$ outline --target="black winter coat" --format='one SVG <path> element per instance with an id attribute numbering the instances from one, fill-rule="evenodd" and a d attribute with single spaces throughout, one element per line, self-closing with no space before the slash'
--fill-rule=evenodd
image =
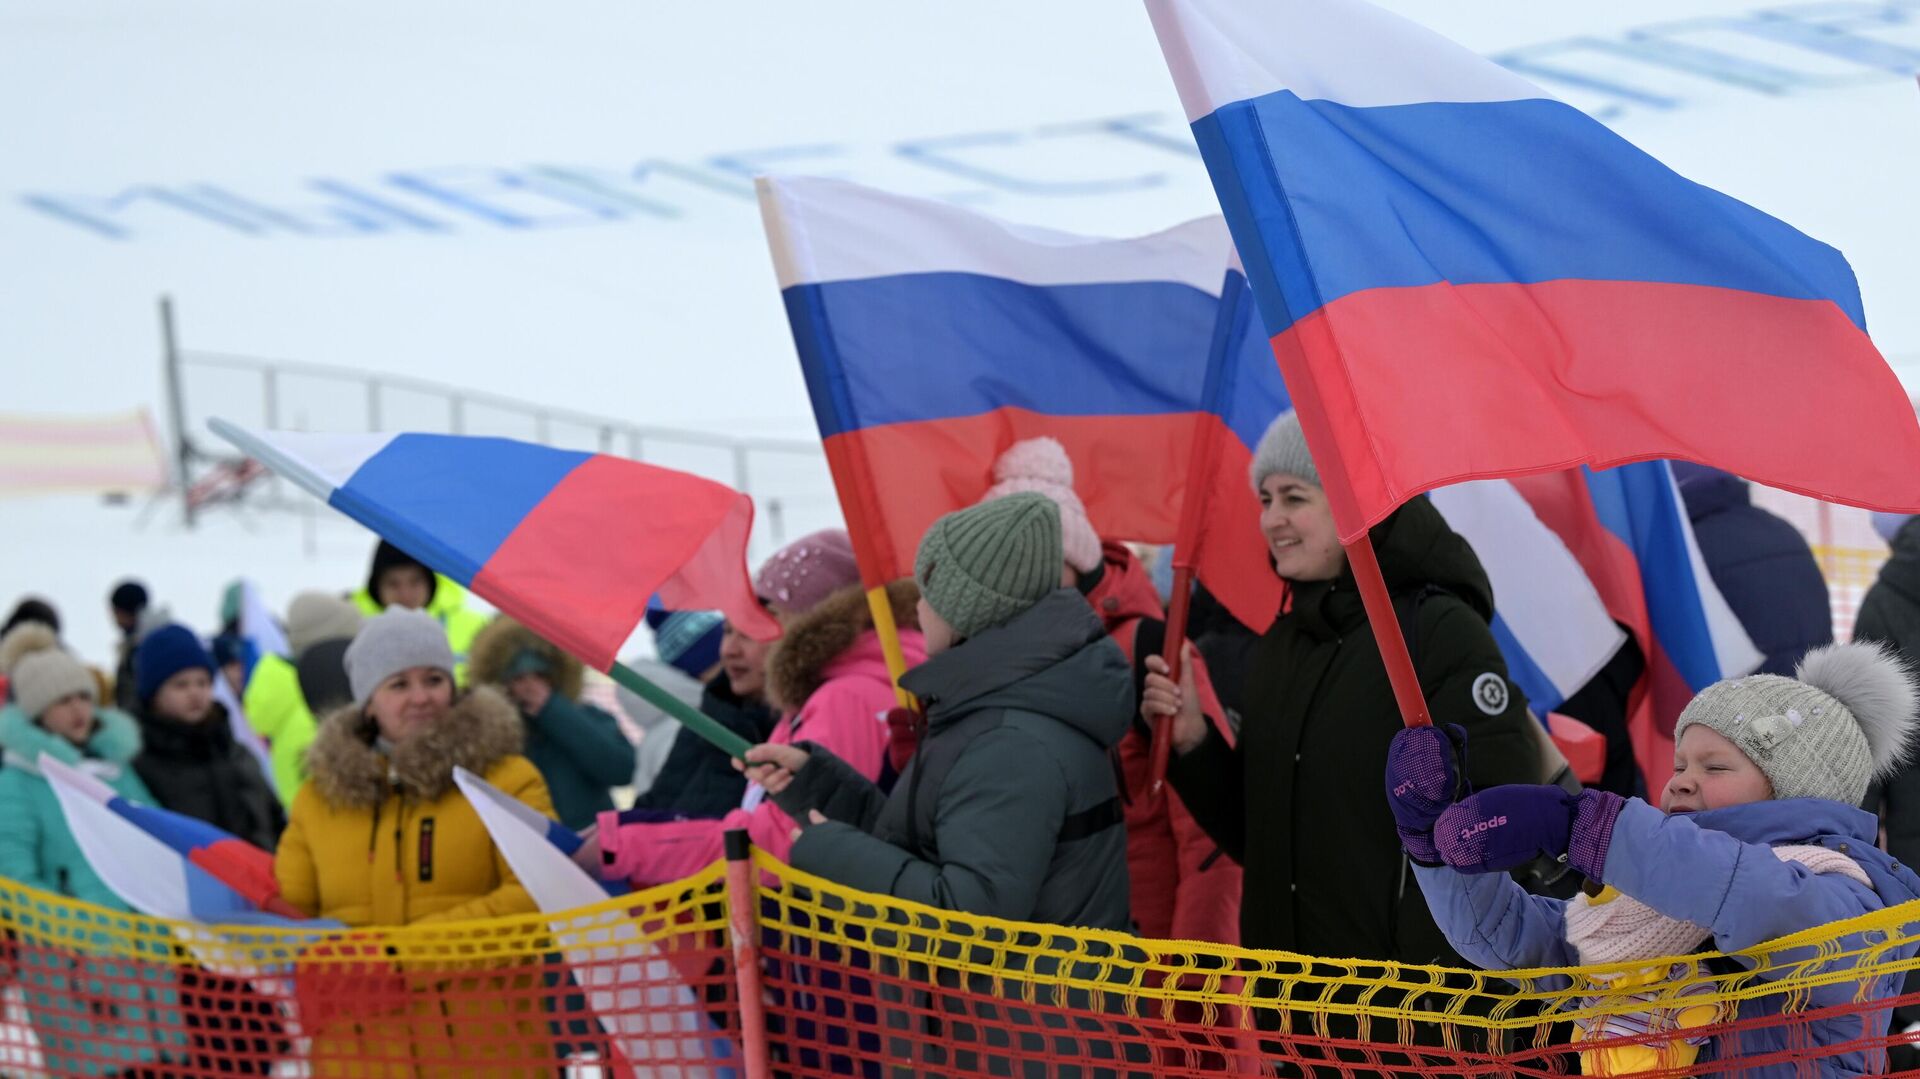
<path id="1" fill-rule="evenodd" d="M 1909 520 L 1893 538 L 1891 555 L 1861 603 L 1852 633 L 1854 641 L 1877 641 L 1893 646 L 1909 664 L 1920 663 L 1920 518 Z M 1867 808 L 1881 812 L 1885 819 L 1888 852 L 1904 865 L 1920 865 L 1920 762 L 1910 762 L 1899 771 L 1877 785 L 1869 795 Z"/>
<path id="2" fill-rule="evenodd" d="M 1853 640 L 1882 642 L 1895 648 L 1909 665 L 1920 665 L 1920 517 L 1908 521 L 1892 539 L 1892 553 L 1861 603 L 1853 628 Z M 1887 852 L 1904 865 L 1920 866 L 1920 762 L 1910 762 L 1894 774 L 1874 784 L 1864 806 L 1884 818 Z M 1910 1004 L 1895 1011 L 1896 1028 L 1920 1021 L 1920 1005 Z M 1920 992 L 1920 970 L 1907 974 L 1906 993 Z"/>
<path id="3" fill-rule="evenodd" d="M 216 702 L 210 715 L 200 724 L 187 724 L 143 712 L 139 718 L 145 748 L 132 765 L 161 807 L 207 822 L 268 851 L 273 851 L 286 824 L 285 811 L 257 760 L 233 737 L 226 708 Z"/>
<path id="4" fill-rule="evenodd" d="M 1749 482 L 1723 471 L 1678 461 L 1673 466 L 1700 551 L 1714 583 L 1765 660 L 1756 672 L 1790 677 L 1805 652 L 1834 641 L 1828 587 L 1806 539 L 1789 522 L 1751 504 Z"/>
<path id="5" fill-rule="evenodd" d="M 1169 775 L 1192 814 L 1226 853 L 1243 865 L 1242 945 L 1333 957 L 1460 964 L 1438 930 L 1408 869 L 1383 790 L 1387 748 L 1402 723 L 1350 569 L 1334 580 L 1293 584 L 1293 605 L 1254 646 L 1242 699 L 1243 724 L 1237 748 L 1211 730 L 1206 741 L 1173 762 Z M 1421 592 L 1410 645 L 1434 722 L 1466 727 L 1470 776 L 1475 786 L 1545 781 L 1548 768 L 1522 692 L 1511 683 L 1489 626 L 1494 603 L 1489 580 L 1468 543 L 1450 529 L 1427 498 L 1419 496 L 1372 530 L 1372 539 L 1389 589 L 1400 603 Z"/>
<path id="6" fill-rule="evenodd" d="M 683 731 L 676 734 L 669 754 L 652 786 L 635 801 L 633 808 L 666 811 L 692 818 L 719 818 L 740 807 L 747 785 L 746 777 L 732 767 L 730 756 L 701 738 Z M 752 744 L 766 742 L 780 718 L 766 703 L 734 694 L 727 673 L 721 672 L 704 688 L 700 710 Z"/>

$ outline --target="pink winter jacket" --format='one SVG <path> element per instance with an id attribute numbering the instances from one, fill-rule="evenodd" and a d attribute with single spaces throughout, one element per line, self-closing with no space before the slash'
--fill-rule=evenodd
<path id="1" fill-rule="evenodd" d="M 769 659 L 769 688 L 773 699 L 790 707 L 767 741 L 776 745 L 808 740 L 824 746 L 869 779 L 878 779 L 889 736 L 885 717 L 897 702 L 878 636 L 865 617 L 865 596 L 856 589 L 837 594 L 791 624 Z M 599 815 L 599 834 L 604 859 L 603 876 L 645 886 L 690 876 L 722 856 L 725 831 L 745 827 L 753 843 L 784 861 L 789 856 L 795 822 L 766 798 L 756 784 L 749 787 L 743 806 L 723 818 L 620 825 L 616 811 Z M 908 667 L 925 660 L 923 636 L 905 620 L 899 634 Z M 841 602 L 849 593 L 858 606 Z M 804 700 L 796 712 L 790 708 L 794 700 Z M 896 622 L 901 619 L 896 597 Z"/>

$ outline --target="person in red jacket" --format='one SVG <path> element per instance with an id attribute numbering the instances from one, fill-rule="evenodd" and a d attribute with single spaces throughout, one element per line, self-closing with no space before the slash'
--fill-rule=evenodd
<path id="1" fill-rule="evenodd" d="M 1168 784 L 1156 796 L 1150 789 L 1151 733 L 1143 724 L 1135 723 L 1119 745 L 1133 920 L 1141 936 L 1238 944 L 1241 867 L 1223 854 L 1192 817 Z M 1043 494 L 1059 505 L 1065 557 L 1062 585 L 1079 588 L 1134 665 L 1136 690 L 1144 679 L 1144 654 L 1160 652 L 1164 638 L 1164 613 L 1146 567 L 1122 543 L 1101 541 L 1074 489 L 1072 464 L 1060 442 L 1045 437 L 1018 441 L 1001 454 L 994 466 L 994 484 L 982 501 L 1025 491 Z M 1216 707 L 1208 715 L 1224 714 Z"/>

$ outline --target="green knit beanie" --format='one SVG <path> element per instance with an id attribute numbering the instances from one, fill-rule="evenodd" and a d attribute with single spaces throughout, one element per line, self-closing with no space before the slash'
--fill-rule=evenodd
<path id="1" fill-rule="evenodd" d="M 970 638 L 1027 610 L 1041 599 L 1061 587 L 1064 559 L 1059 508 L 1046 496 L 1035 493 L 1019 493 L 950 513 L 933 523 L 922 540 L 915 563 L 915 578 L 927 603 L 962 638 Z"/>

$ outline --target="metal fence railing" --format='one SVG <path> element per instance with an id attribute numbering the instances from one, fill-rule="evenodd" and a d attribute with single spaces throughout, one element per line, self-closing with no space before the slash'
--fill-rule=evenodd
<path id="1" fill-rule="evenodd" d="M 170 304 L 162 300 L 166 384 L 171 423 L 171 460 L 189 524 L 208 505 L 240 500 L 261 508 L 294 508 L 306 497 L 252 468 L 206 428 L 206 420 L 217 415 L 243 425 L 275 430 L 418 431 L 511 437 L 557 447 L 607 453 L 703 475 L 754 496 L 759 513 L 754 549 L 767 552 L 783 543 L 787 533 L 838 523 L 838 508 L 820 444 L 813 440 L 694 430 L 638 422 L 405 375 L 180 347 L 174 338 Z"/>

